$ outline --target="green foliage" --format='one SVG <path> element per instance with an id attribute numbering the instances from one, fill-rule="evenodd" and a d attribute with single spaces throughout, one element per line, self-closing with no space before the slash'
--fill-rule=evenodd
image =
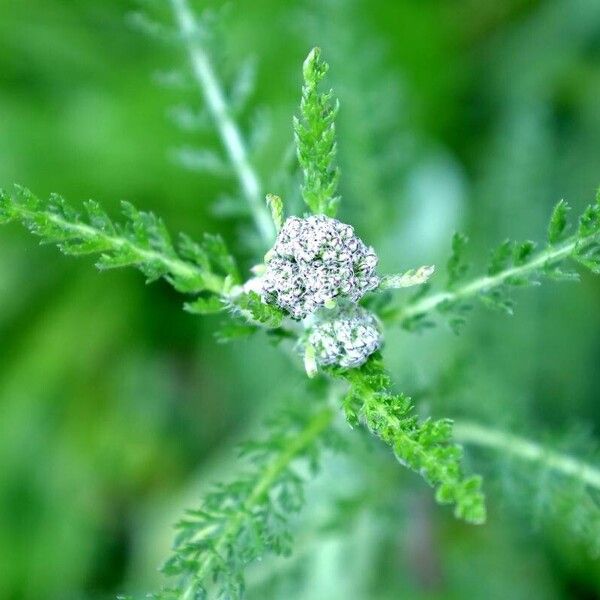
<path id="1" fill-rule="evenodd" d="M 504 270 L 509 266 L 511 259 L 514 255 L 513 244 L 510 240 L 506 240 L 492 252 L 488 268 L 488 275 L 491 276 L 496 275 Z M 521 261 L 523 258 L 523 251 L 519 250 L 517 253 Z"/>
<path id="2" fill-rule="evenodd" d="M 360 228 L 369 236 L 381 236 L 384 232 L 401 238 L 410 210 L 411 194 L 407 194 L 410 175 L 429 158 L 429 140 L 424 139 L 422 128 L 423 124 L 413 105 L 412 90 L 406 78 L 404 61 L 394 65 L 390 60 L 393 54 L 392 47 L 374 26 L 374 22 L 364 18 L 366 4 L 361 0 L 309 0 L 305 8 L 305 18 L 309 26 L 302 31 L 305 44 L 321 39 L 329 61 L 335 68 L 329 74 L 332 85 L 344 103 L 336 122 L 339 140 L 339 161 L 343 173 L 340 192 L 351 200 L 346 209 L 360 208 Z"/>
<path id="3" fill-rule="evenodd" d="M 515 266 L 521 266 L 526 264 L 534 251 L 535 251 L 536 246 L 535 242 L 529 240 L 515 245 L 514 248 L 513 261 Z"/>
<path id="4" fill-rule="evenodd" d="M 19 220 L 33 233 L 42 238 L 43 243 L 55 243 L 64 254 L 75 256 L 101 254 L 96 264 L 100 270 L 132 266 L 143 272 L 148 282 L 163 278 L 179 291 L 188 294 L 201 294 L 193 300 L 185 303 L 184 308 L 189 312 L 202 315 L 213 314 L 228 308 L 233 314 L 242 317 L 242 323 L 229 323 L 229 334 L 221 332 L 221 340 L 229 338 L 233 332 L 230 327 L 237 324 L 236 332 L 252 333 L 258 328 L 277 329 L 282 323 L 283 313 L 276 308 L 262 303 L 259 295 L 254 292 L 232 294 L 232 289 L 240 280 L 239 271 L 222 238 L 218 235 L 204 234 L 200 244 L 182 234 L 177 248 L 173 243 L 162 221 L 151 213 L 139 211 L 129 203 L 123 203 L 124 223 L 114 223 L 95 201 L 86 202 L 87 221 L 60 196 L 54 195 L 47 201 L 40 200 L 28 190 L 16 186 L 14 195 L 0 191 L 0 224 Z"/>
<path id="5" fill-rule="evenodd" d="M 301 508 L 303 479 L 292 465 L 298 461 L 315 457 L 333 417 L 331 409 L 318 406 L 293 412 L 272 425 L 268 438 L 245 447 L 255 466 L 251 472 L 207 495 L 199 511 L 192 511 L 180 525 L 172 556 L 163 570 L 177 581 L 174 588 L 158 597 L 204 597 L 212 590 L 224 598 L 241 598 L 244 593 L 244 567 L 267 553 L 281 554 L 289 551 L 288 515 Z M 275 331 L 282 327 L 284 315 L 280 310 L 263 303 L 258 292 L 242 290 L 237 266 L 220 237 L 206 235 L 199 244 L 184 236 L 176 248 L 161 220 L 124 203 L 125 224 L 115 224 L 95 202 L 87 203 L 85 220 L 57 195 L 45 203 L 26 190 L 18 189 L 16 194 L 0 195 L 0 222 L 20 221 L 45 242 L 56 243 L 67 255 L 100 254 L 99 268 L 136 266 L 152 281 L 163 277 L 179 291 L 197 296 L 184 307 L 191 312 L 206 315 L 228 309 L 230 318 L 219 333 L 221 341 L 234 339 L 262 328 Z M 394 393 L 380 356 L 375 356 L 359 369 L 331 373 L 346 379 L 351 387 L 342 402 L 347 418 L 353 426 L 362 423 L 391 448 L 399 462 L 423 477 L 435 490 L 438 503 L 454 505 L 455 516 L 473 524 L 485 522 L 485 505 L 479 476 L 465 477 L 461 468 L 462 448 L 452 443 L 452 421 L 417 418 L 410 398 Z M 467 282 L 466 237 L 457 233 L 453 239 L 446 291 L 431 295 L 426 288 L 408 304 L 408 318 L 417 328 L 429 324 L 423 317 L 434 308 L 447 315 L 453 329 L 460 328 L 471 305 L 466 301 L 475 296 L 510 313 L 513 307 L 506 288 L 534 283 L 541 275 L 565 278 L 559 264 L 571 256 L 594 271 L 598 270 L 598 239 L 600 232 L 599 202 L 585 210 L 576 233 L 566 239 L 568 205 L 561 201 L 553 213 L 548 231 L 549 248 L 535 254 L 533 242 L 517 244 L 507 240 L 492 253 L 486 276 Z M 331 105 L 332 93 L 322 94 L 317 90 L 328 69 L 315 48 L 305 62 L 301 118 L 294 121 L 299 160 L 304 172 L 303 197 L 313 212 L 334 215 L 339 172 L 334 165 L 336 148 L 334 120 L 338 105 Z M 381 289 L 426 284 L 434 269 L 427 267 L 383 278 Z M 284 219 L 281 199 L 271 195 L 266 199 L 277 229 Z"/>
<path id="6" fill-rule="evenodd" d="M 173 589 L 161 593 L 158 598 L 200 598 L 212 592 L 228 599 L 244 596 L 244 567 L 268 554 L 285 554 L 290 550 L 288 518 L 302 506 L 305 463 L 314 463 L 334 417 L 332 411 L 317 403 L 323 388 L 304 393 L 299 409 L 270 425 L 268 437 L 245 448 L 254 465 L 228 485 L 220 486 L 206 496 L 199 511 L 191 511 L 180 524 L 174 551 L 164 570 L 176 580 Z M 135 266 L 151 281 L 163 277 L 179 290 L 196 296 L 184 306 L 197 315 L 227 311 L 225 326 L 218 332 L 222 341 L 235 339 L 268 328 L 271 334 L 296 340 L 296 332 L 282 330 L 283 313 L 262 303 L 258 293 L 241 291 L 241 278 L 234 261 L 219 236 L 207 236 L 198 244 L 185 237 L 175 246 L 160 219 L 124 204 L 125 225 L 114 224 L 97 204 L 88 202 L 85 220 L 57 196 L 42 202 L 25 190 L 15 195 L 0 194 L 0 222 L 21 221 L 44 241 L 55 243 L 67 254 L 101 253 L 100 268 Z M 490 305 L 512 313 L 511 287 L 535 284 L 543 276 L 559 279 L 573 279 L 577 274 L 560 269 L 569 256 L 594 272 L 600 272 L 600 200 L 584 212 L 576 234 L 568 238 L 568 206 L 562 200 L 553 213 L 548 231 L 549 248 L 536 253 L 533 242 L 517 244 L 507 240 L 492 253 L 486 276 L 467 281 L 466 236 L 455 235 L 448 267 L 448 286 L 441 292 L 431 293 L 427 284 L 405 306 L 384 315 L 415 330 L 431 325 L 429 314 L 436 310 L 446 315 L 451 326 L 458 331 L 475 297 Z M 359 370 L 342 373 L 352 387 L 342 402 L 349 421 L 355 425 L 362 423 L 392 448 L 399 461 L 425 478 L 435 488 L 438 502 L 454 504 L 457 517 L 479 524 L 486 517 L 479 477 L 464 478 L 460 464 L 461 449 L 451 442 L 452 424 L 448 419 L 418 421 L 410 399 L 394 392 L 379 356 Z M 203 37 L 184 0 L 173 0 L 181 35 L 170 36 L 186 43 L 193 75 L 207 100 L 207 115 L 186 109 L 178 112 L 179 120 L 194 129 L 212 118 L 220 135 L 229 161 L 211 151 L 191 149 L 179 154 L 189 165 L 219 174 L 235 171 L 246 204 L 265 240 L 272 238 L 272 227 L 262 199 L 260 181 L 249 160 L 248 144 L 233 119 L 242 108 L 251 88 L 247 70 L 229 92 L 218 80 Z M 303 196 L 312 212 L 334 215 L 338 203 L 335 128 L 336 104 L 331 93 L 318 93 L 327 68 L 316 48 L 306 60 L 301 115 L 294 123 L 299 160 L 304 172 Z M 591 542 L 598 539 L 598 513 L 589 489 L 578 497 L 560 480 L 548 505 Z M 401 288 L 425 283 L 432 273 L 420 270 L 384 277 L 381 288 Z M 279 227 L 284 217 L 281 200 L 273 195 L 267 199 L 273 222 Z M 374 105 L 377 113 L 381 99 L 375 96 Z M 516 447 L 514 439 L 505 453 Z"/>
<path id="7" fill-rule="evenodd" d="M 588 206 L 579 220 L 579 224 L 576 236 L 576 241 L 573 253 L 574 259 L 586 268 L 596 274 L 600 274 L 600 190 L 596 196 L 596 200 L 595 204 Z"/>
<path id="8" fill-rule="evenodd" d="M 236 307 L 240 313 L 250 320 L 263 325 L 268 328 L 278 328 L 282 323 L 284 317 L 284 313 L 276 307 L 262 302 L 260 295 L 255 292 L 251 291 L 240 296 L 236 302 Z"/>
<path id="9" fill-rule="evenodd" d="M 309 54 L 304 63 L 303 70 L 304 83 L 300 108 L 300 117 L 294 117 L 294 129 L 298 158 L 304 174 L 304 183 L 302 187 L 302 194 L 305 202 L 313 213 L 335 216 L 339 202 L 337 191 L 340 174 L 339 168 L 335 164 L 337 149 L 335 134 L 335 119 L 339 106 L 337 101 L 333 102 L 333 92 L 321 93 L 318 89 L 328 70 L 328 64 L 321 59 L 321 50 L 315 47 Z"/>
<path id="10" fill-rule="evenodd" d="M 173 243 L 162 221 L 151 213 L 139 211 L 129 203 L 122 203 L 125 223 L 114 223 L 95 201 L 85 202 L 87 220 L 75 210 L 60 196 L 54 194 L 47 200 L 41 200 L 24 188 L 16 187 L 13 194 L 0 190 L 0 224 L 18 220 L 32 233 L 40 237 L 43 243 L 54 243 L 65 254 L 74 256 L 101 254 L 96 264 L 100 270 L 132 266 L 137 268 L 145 275 L 148 283 L 163 277 L 180 292 L 192 294 L 203 292 L 222 294 L 232 282 L 237 280 L 237 269 L 221 238 L 217 236 L 207 236 L 202 244 L 197 244 L 183 236 L 178 248 Z"/>
<path id="11" fill-rule="evenodd" d="M 207 598 L 209 594 L 232 600 L 243 599 L 245 590 L 244 572 L 249 563 L 259 560 L 269 554 L 288 554 L 291 550 L 291 534 L 288 524 L 289 516 L 299 511 L 304 503 L 304 487 L 306 476 L 306 465 L 313 474 L 318 467 L 321 450 L 328 442 L 333 411 L 319 403 L 312 406 L 301 403 L 289 407 L 268 423 L 268 435 L 263 439 L 250 442 L 242 447 L 241 455 L 251 466 L 232 483 L 217 486 L 205 496 L 199 509 L 188 511 L 184 519 L 177 524 L 177 534 L 172 555 L 163 567 L 163 572 L 176 580 L 175 586 L 157 595 L 156 599 L 185 598 Z"/>
<path id="12" fill-rule="evenodd" d="M 548 234 L 547 236 L 549 244 L 555 244 L 563 239 L 567 229 L 568 223 L 568 213 L 570 209 L 569 205 L 564 200 L 560 200 L 555 207 L 551 216 L 548 228 Z"/>
<path id="13" fill-rule="evenodd" d="M 464 477 L 460 463 L 462 452 L 460 447 L 452 443 L 452 422 L 447 419 L 436 420 L 428 419 L 421 421 L 413 414 L 414 408 L 410 398 L 393 392 L 390 377 L 384 369 L 381 357 L 375 356 L 359 369 L 341 373 L 352 386 L 343 401 L 345 412 L 350 423 L 356 425 L 362 421 L 374 434 L 391 447 L 400 463 L 422 476 L 429 485 L 436 488 L 436 500 L 442 504 L 453 504 L 456 517 L 475 524 L 484 523 L 486 514 L 483 494 L 481 492 L 481 480 L 478 476 Z"/>
<path id="14" fill-rule="evenodd" d="M 570 209 L 567 203 L 561 200 L 553 211 L 548 230 L 549 245 L 546 249 L 535 252 L 535 244 L 530 241 L 515 243 L 508 239 L 492 252 L 486 275 L 470 280 L 465 279 L 468 266 L 466 259 L 467 238 L 459 233 L 455 235 L 452 242 L 452 255 L 448 263 L 448 281 L 446 290 L 417 296 L 403 306 L 382 309 L 382 318 L 391 321 L 398 321 L 408 329 L 414 329 L 415 325 L 432 323 L 425 317 L 435 309 L 445 316 L 454 331 L 458 331 L 466 323 L 466 316 L 472 307 L 471 300 L 478 299 L 488 306 L 512 315 L 514 304 L 510 294 L 512 288 L 537 285 L 543 277 L 556 280 L 579 280 L 578 272 L 564 270 L 564 265 L 570 258 L 595 273 L 600 273 L 600 202 L 596 196 L 596 202 L 586 208 L 579 220 L 578 227 L 573 235 L 564 237 L 569 225 L 566 217 Z"/>
<path id="15" fill-rule="evenodd" d="M 200 296 L 193 301 L 184 304 L 184 309 L 191 313 L 201 315 L 208 315 L 220 312 L 225 309 L 225 305 L 220 297 L 212 295 L 213 296 L 204 297 Z"/>
<path id="16" fill-rule="evenodd" d="M 268 194 L 266 198 L 267 206 L 269 207 L 274 224 L 277 232 L 281 229 L 284 221 L 283 208 L 283 203 L 280 197 L 274 194 Z"/>
<path id="17" fill-rule="evenodd" d="M 463 280 L 468 270 L 469 265 L 465 260 L 465 253 L 468 242 L 468 238 L 466 235 L 456 232 L 452 239 L 452 253 L 447 264 L 447 270 L 448 276 L 447 285 L 448 289 L 454 288 L 456 284 Z"/>
<path id="18" fill-rule="evenodd" d="M 233 175 L 238 183 L 240 197 L 233 200 L 239 214 L 250 214 L 263 244 L 270 245 L 275 237 L 275 230 L 263 201 L 262 183 L 251 157 L 252 137 L 244 135 L 242 126 L 238 120 L 247 107 L 248 98 L 254 90 L 254 65 L 248 60 L 237 73 L 230 85 L 224 84 L 218 72 L 218 47 L 223 41 L 214 35 L 219 22 L 212 10 L 206 9 L 197 17 L 187 0 L 170 0 L 169 5 L 176 30 L 171 37 L 182 45 L 188 59 L 187 77 L 191 78 L 204 100 L 204 106 L 200 112 L 193 106 L 186 104 L 175 107 L 170 111 L 174 121 L 184 130 L 201 130 L 212 124 L 221 141 L 222 151 L 189 145 L 178 148 L 172 154 L 183 166 L 192 170 L 219 176 Z M 151 34 L 163 28 L 145 13 L 136 14 L 136 22 Z M 258 139 L 265 138 L 254 118 L 252 136 Z"/>
<path id="19" fill-rule="evenodd" d="M 594 558 L 600 557 L 600 506 L 596 497 L 600 487 L 600 471 L 594 466 L 597 462 L 597 451 L 587 436 L 580 432 L 576 435 L 547 436 L 543 444 L 506 431 L 496 425 L 490 426 L 465 421 L 456 423 L 455 436 L 461 443 L 474 444 L 495 452 L 489 459 L 485 468 L 508 504 L 519 513 L 527 512 L 534 523 L 556 530 L 560 536 L 565 536 L 580 541 Z M 581 455 L 587 455 L 587 460 L 582 460 Z"/>

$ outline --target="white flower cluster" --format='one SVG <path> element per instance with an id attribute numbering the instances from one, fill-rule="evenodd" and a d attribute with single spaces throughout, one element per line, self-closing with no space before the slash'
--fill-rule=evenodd
<path id="1" fill-rule="evenodd" d="M 353 368 L 361 365 L 375 352 L 381 347 L 383 340 L 377 319 L 372 313 L 357 305 L 350 305 L 334 311 L 323 311 L 319 312 L 324 318 L 315 322 L 307 332 L 307 342 L 314 350 L 314 354 L 317 364 L 321 366 L 334 365 L 346 368 Z"/>
<path id="2" fill-rule="evenodd" d="M 276 305 L 290 314 L 293 318 L 302 319 L 338 296 L 357 302 L 365 293 L 377 287 L 380 281 L 374 271 L 379 260 L 373 249 L 367 246 L 355 235 L 352 227 L 321 214 L 305 218 L 291 217 L 286 220 L 267 259 L 266 271 L 262 283 L 262 301 Z"/>

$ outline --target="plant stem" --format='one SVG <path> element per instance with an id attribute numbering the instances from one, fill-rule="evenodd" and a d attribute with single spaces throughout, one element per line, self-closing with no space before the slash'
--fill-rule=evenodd
<path id="1" fill-rule="evenodd" d="M 421 298 L 411 304 L 393 307 L 383 313 L 382 318 L 387 321 L 398 321 L 402 322 L 410 318 L 430 312 L 446 302 L 453 302 L 475 296 L 483 292 L 502 285 L 511 278 L 526 275 L 547 265 L 561 260 L 571 255 L 577 246 L 584 245 L 599 238 L 600 234 L 596 233 L 584 238 L 573 236 L 561 244 L 552 246 L 538 253 L 525 264 L 506 269 L 494 275 L 479 277 L 468 282 L 454 290 L 438 292 Z"/>
<path id="2" fill-rule="evenodd" d="M 255 507 L 267 496 L 279 477 L 296 457 L 312 444 L 316 438 L 328 428 L 332 422 L 335 414 L 334 410 L 328 406 L 315 414 L 306 425 L 288 444 L 285 451 L 278 456 L 266 467 L 257 480 L 250 493 L 237 514 L 229 522 L 214 545 L 215 554 L 209 554 L 202 563 L 194 577 L 194 581 L 202 581 L 207 575 L 215 555 L 220 555 L 226 551 L 227 546 L 243 525 L 244 521 L 252 512 Z M 184 591 L 181 597 L 186 600 L 192 597 L 194 586 L 193 581 Z"/>
<path id="3" fill-rule="evenodd" d="M 250 163 L 247 150 L 239 128 L 232 117 L 222 88 L 205 50 L 197 39 L 198 29 L 196 21 L 187 0 L 171 0 L 173 11 L 179 28 L 186 42 L 193 73 L 216 125 L 219 134 L 238 179 L 243 194 L 249 206 L 253 219 L 266 246 L 270 247 L 275 237 L 275 229 L 268 211 L 262 197 L 262 191 L 258 175 Z"/>
<path id="4" fill-rule="evenodd" d="M 455 422 L 453 431 L 456 441 L 503 451 L 525 460 L 533 462 L 542 462 L 550 468 L 567 476 L 582 480 L 590 486 L 600 490 L 600 469 L 571 456 L 549 450 L 534 442 L 507 432 L 487 427 L 474 422 Z"/>

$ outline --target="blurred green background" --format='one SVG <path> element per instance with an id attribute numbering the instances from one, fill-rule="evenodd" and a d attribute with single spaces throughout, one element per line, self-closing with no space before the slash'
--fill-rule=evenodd
<path id="1" fill-rule="evenodd" d="M 596 0 L 313 0 L 286 2 L 257 0 L 230 4 L 217 42 L 226 73 L 250 55 L 258 61 L 257 88 L 242 119 L 245 128 L 271 124 L 253 157 L 268 187 L 291 198 L 292 192 L 271 173 L 291 145 L 291 117 L 298 103 L 301 62 L 311 46 L 322 45 L 341 104 L 339 137 L 344 219 L 354 223 L 361 236 L 379 249 L 384 271 L 446 261 L 454 229 L 468 231 L 476 258 L 507 237 L 542 239 L 551 206 L 563 196 L 579 209 L 590 201 L 600 180 L 600 3 Z M 160 580 L 156 568 L 167 555 L 174 522 L 211 482 L 232 477 L 240 467 L 233 445 L 252 432 L 303 378 L 280 353 L 259 337 L 223 347 L 212 339 L 216 322 L 183 313 L 181 298 L 162 283 L 147 287 L 135 272 L 97 273 L 90 262 L 66 259 L 13 225 L 0 230 L 0 596 L 1 600 L 110 599 L 118 593 L 152 591 Z M 223 196 L 237 191 L 230 178 L 183 168 L 173 157 L 181 146 L 218 147 L 214 134 L 177 129 L 170 106 L 201 104 L 190 81 L 160 86 L 156 79 L 175 80 L 186 59 L 180 48 L 159 43 L 131 27 L 127 14 L 137 6 L 126 0 L 0 0 L 0 184 L 23 183 L 41 195 L 56 191 L 77 202 L 93 197 L 115 213 L 122 198 L 162 215 L 173 232 L 222 231 L 246 267 L 252 263 L 246 218 L 228 212 Z M 587 555 L 576 535 L 565 532 L 561 518 L 545 518 L 541 473 L 522 475 L 500 457 L 469 452 L 470 467 L 488 474 L 489 523 L 480 529 L 454 522 L 448 510 L 436 507 L 420 480 L 404 473 L 391 457 L 357 435 L 350 457 L 328 455 L 321 476 L 310 486 L 296 558 L 263 565 L 251 573 L 251 597 L 309 600 L 600 598 L 600 563 Z M 395 379 L 426 413 L 483 419 L 587 454 L 600 434 L 600 280 L 584 273 L 581 285 L 551 284 L 521 294 L 515 318 L 478 311 L 459 338 L 443 327 L 420 336 L 390 331 L 386 351 Z"/>

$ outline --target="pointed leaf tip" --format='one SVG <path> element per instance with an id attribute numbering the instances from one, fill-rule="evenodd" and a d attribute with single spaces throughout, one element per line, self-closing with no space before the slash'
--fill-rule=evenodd
<path id="1" fill-rule="evenodd" d="M 284 219 L 283 214 L 283 202 L 280 196 L 273 194 L 269 193 L 266 197 L 266 202 L 269 209 L 277 232 L 280 231 L 283 224 Z"/>

